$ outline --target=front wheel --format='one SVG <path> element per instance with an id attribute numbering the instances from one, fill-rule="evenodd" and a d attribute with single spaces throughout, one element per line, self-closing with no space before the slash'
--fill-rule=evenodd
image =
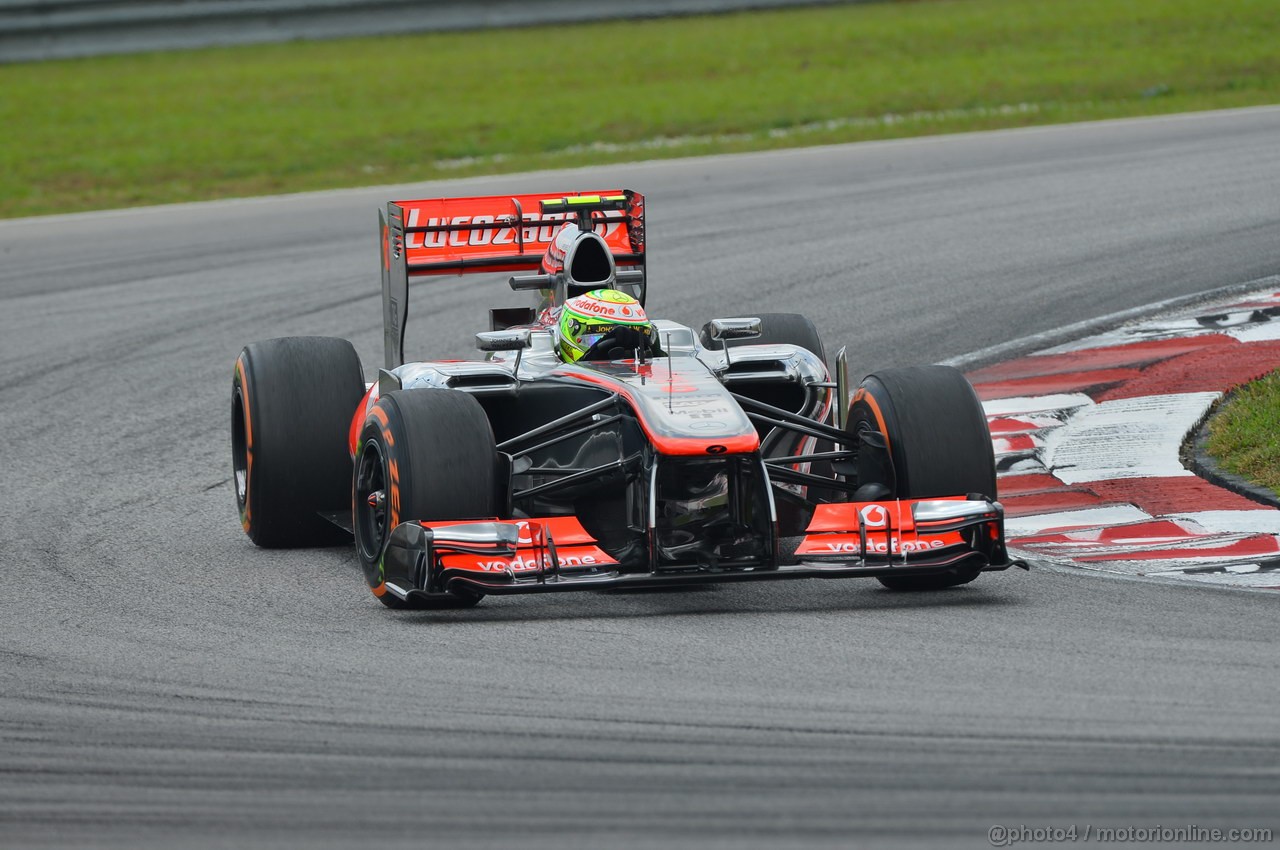
<path id="1" fill-rule="evenodd" d="M 882 482 L 859 481 L 859 486 L 870 483 L 881 484 L 892 498 L 915 499 L 976 494 L 991 500 L 997 495 L 993 446 L 983 408 L 972 386 L 958 369 L 942 366 L 924 366 L 882 370 L 866 377 L 856 392 L 850 407 L 847 428 L 850 432 L 878 431 L 884 438 L 889 462 Z M 981 571 L 970 567 L 932 576 L 892 576 L 878 579 L 885 587 L 895 590 L 937 590 L 968 583 Z"/>
<path id="2" fill-rule="evenodd" d="M 252 343 L 244 348 L 235 362 L 232 393 L 231 442 L 236 503 L 244 530 L 256 545 L 264 547 L 316 546 L 346 541 L 347 534 L 319 515 L 323 512 L 343 513 L 349 507 L 351 464 L 347 442 L 348 427 L 365 389 L 360 359 L 348 340 L 322 337 L 291 337 Z"/>
<path id="3" fill-rule="evenodd" d="M 403 600 L 387 588 L 384 556 L 390 535 L 397 525 L 407 520 L 434 521 L 491 518 L 498 514 L 497 486 L 498 458 L 490 423 L 478 402 L 464 392 L 441 389 L 395 391 L 382 396 L 370 411 L 360 434 L 352 486 L 353 520 L 358 558 L 370 588 L 383 604 L 395 608 L 468 608 L 483 598 L 481 593 L 448 593 L 424 599 L 419 595 Z"/>

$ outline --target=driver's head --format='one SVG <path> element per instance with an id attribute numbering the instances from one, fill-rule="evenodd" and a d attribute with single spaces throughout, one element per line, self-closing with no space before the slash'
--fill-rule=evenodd
<path id="1" fill-rule="evenodd" d="M 609 346 L 610 351 L 616 348 L 627 350 L 641 347 L 652 339 L 652 327 L 638 301 L 626 293 L 610 289 L 597 289 L 585 294 L 568 299 L 561 310 L 558 323 L 559 351 L 565 362 L 577 362 L 601 340 L 612 337 L 617 342 L 617 346 Z M 608 357 L 610 352 L 597 350 L 592 356 Z"/>

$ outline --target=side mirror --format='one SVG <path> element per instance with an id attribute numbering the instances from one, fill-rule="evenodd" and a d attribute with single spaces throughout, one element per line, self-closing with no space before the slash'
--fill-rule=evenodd
<path id="1" fill-rule="evenodd" d="M 530 343 L 530 331 L 526 329 L 507 329 L 494 331 L 481 332 L 476 334 L 476 345 L 479 350 L 487 352 L 506 351 L 519 351 L 529 347 Z"/>
<path id="2" fill-rule="evenodd" d="M 749 339 L 759 338 L 762 331 L 762 322 L 760 318 L 751 317 L 749 318 L 732 318 L 714 319 L 709 324 L 711 329 L 710 334 L 711 338 L 718 341 Z"/>
<path id="3" fill-rule="evenodd" d="M 549 274 L 513 275 L 509 280 L 509 287 L 515 291 L 527 291 L 553 288 L 555 283 L 555 276 Z"/>

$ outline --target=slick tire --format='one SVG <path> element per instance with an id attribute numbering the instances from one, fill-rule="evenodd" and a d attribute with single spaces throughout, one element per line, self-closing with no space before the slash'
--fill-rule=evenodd
<path id="1" fill-rule="evenodd" d="M 820 336 L 812 321 L 803 315 L 790 313 L 755 313 L 761 320 L 761 336 L 754 339 L 729 341 L 730 348 L 738 345 L 775 344 L 788 344 L 803 348 L 815 354 L 825 363 L 826 361 L 825 350 Z M 709 350 L 721 350 L 722 342 L 711 338 L 709 325 L 703 327 L 700 333 L 701 344 Z"/>
<path id="2" fill-rule="evenodd" d="M 993 448 L 984 411 L 973 388 L 959 370 L 941 365 L 880 370 L 864 379 L 851 402 L 847 429 L 852 432 L 872 430 L 881 432 L 887 440 L 894 480 L 884 482 L 896 498 L 916 499 L 977 493 L 988 499 L 996 498 L 996 479 Z M 980 571 L 969 569 L 933 576 L 880 578 L 882 585 L 893 590 L 936 590 L 963 584 L 975 579 Z"/>
<path id="3" fill-rule="evenodd" d="M 438 598 L 401 600 L 385 587 L 382 559 L 392 529 L 406 520 L 438 521 L 493 517 L 499 514 L 497 490 L 498 456 L 490 423 L 481 405 L 465 392 L 443 389 L 400 390 L 381 396 L 370 412 L 360 434 L 351 494 L 357 555 L 371 590 L 383 604 L 393 608 L 457 608 L 474 606 L 484 594 L 441 594 Z"/>
<path id="4" fill-rule="evenodd" d="M 347 439 L 351 419 L 365 391 L 362 366 L 355 350 L 347 340 L 321 337 L 292 337 L 253 343 L 242 349 L 234 368 L 231 414 L 233 474 L 236 502 L 244 530 L 256 545 L 269 548 L 320 546 L 349 541 L 350 536 L 317 513 L 349 511 L 351 464 Z"/>

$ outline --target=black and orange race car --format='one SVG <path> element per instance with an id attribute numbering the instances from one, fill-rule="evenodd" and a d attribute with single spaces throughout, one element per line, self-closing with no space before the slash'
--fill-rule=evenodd
<path id="1" fill-rule="evenodd" d="M 844 348 L 828 370 L 823 343 L 810 320 L 792 313 L 714 319 L 697 330 L 674 321 L 652 321 L 651 340 L 567 363 L 558 352 L 556 319 L 567 299 L 598 289 L 625 292 L 643 306 L 647 289 L 643 195 L 622 190 L 594 193 L 502 196 L 391 202 L 380 219 L 385 364 L 370 385 L 348 340 L 312 337 L 274 339 L 247 345 L 234 365 L 232 443 L 236 498 L 244 530 L 263 547 L 313 546 L 351 538 L 372 593 L 390 607 L 460 607 L 495 594 L 801 578 L 873 577 L 894 590 L 940 589 L 969 582 L 983 571 L 1009 568 L 988 427 L 975 391 L 958 371 L 940 366 L 884 369 L 849 388 Z M 530 292 L 532 305 L 490 310 L 490 329 L 476 335 L 483 359 L 404 362 L 404 340 L 411 278 L 471 273 L 509 273 L 511 289 Z"/>

